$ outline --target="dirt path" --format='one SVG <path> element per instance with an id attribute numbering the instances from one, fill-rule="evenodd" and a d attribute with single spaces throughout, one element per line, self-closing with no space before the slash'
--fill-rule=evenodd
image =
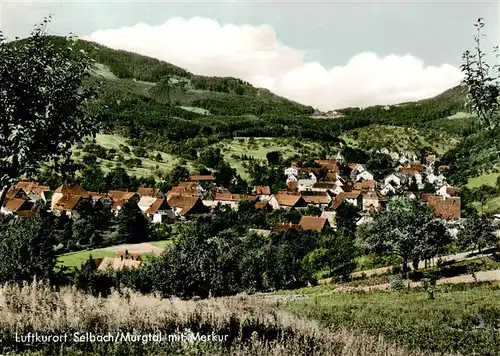
<path id="1" fill-rule="evenodd" d="M 478 251 L 469 251 L 440 257 L 443 261 L 448 261 L 452 260 L 461 261 L 474 259 L 490 255 L 488 254 L 479 254 L 469 257 L 468 256 L 472 253 Z M 384 274 L 390 272 L 391 266 L 387 266 L 389 267 L 384 267 L 367 270 L 355 272 L 351 274 L 353 277 L 360 276 L 364 274 L 368 277 L 370 276 Z M 328 284 L 331 282 L 331 278 L 327 278 L 319 281 L 319 283 L 324 284 Z M 419 268 L 425 268 L 425 262 L 420 260 Z M 437 259 L 437 257 L 433 263 L 432 260 L 428 267 L 434 266 Z"/>
<path id="2" fill-rule="evenodd" d="M 159 247 L 153 246 L 152 244 L 148 243 L 141 243 L 137 244 L 124 244 L 103 248 L 103 250 L 115 252 L 128 250 L 128 252 L 135 253 L 146 253 L 161 254 L 163 251 L 163 249 Z"/>
<path id="3" fill-rule="evenodd" d="M 452 284 L 471 283 L 477 282 L 496 281 L 500 281 L 500 270 L 493 270 L 491 271 L 483 271 L 475 273 L 476 279 L 471 275 L 464 275 L 441 279 L 437 280 L 436 285 Z M 374 286 L 353 287 L 349 287 L 337 286 L 336 291 L 346 292 L 355 291 L 367 291 L 390 290 L 390 284 L 386 283 L 385 284 L 373 285 Z M 421 282 L 410 282 L 410 287 L 416 287 L 421 286 Z"/>

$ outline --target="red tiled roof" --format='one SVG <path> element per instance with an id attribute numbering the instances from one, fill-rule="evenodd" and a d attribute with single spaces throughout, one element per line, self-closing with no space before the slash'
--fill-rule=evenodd
<path id="1" fill-rule="evenodd" d="M 432 161 L 436 160 L 436 155 L 431 154 L 432 155 L 428 155 L 426 158 L 427 163 L 428 162 L 432 162 Z"/>
<path id="2" fill-rule="evenodd" d="M 138 194 L 142 196 L 156 197 L 160 192 L 161 191 L 157 188 L 145 187 L 140 187 L 137 191 Z"/>
<path id="3" fill-rule="evenodd" d="M 189 176 L 189 180 L 192 181 L 196 182 L 199 181 L 213 181 L 214 179 L 213 175 L 209 174 L 211 175 L 195 175 Z"/>
<path id="4" fill-rule="evenodd" d="M 145 211 L 146 214 L 150 214 L 152 215 L 156 214 L 159 210 L 166 210 L 170 208 L 165 198 L 157 198 L 155 202 Z"/>
<path id="5" fill-rule="evenodd" d="M 271 188 L 268 186 L 254 186 L 254 190 L 253 188 L 254 194 L 259 195 L 270 195 L 271 193 Z"/>
<path id="6" fill-rule="evenodd" d="M 187 196 L 177 195 L 172 197 L 168 200 L 168 204 L 173 207 L 183 209 L 178 213 L 183 216 L 189 214 L 193 208 L 198 207 L 203 211 L 208 211 L 208 209 L 203 203 L 199 197 L 193 197 Z"/>
<path id="7" fill-rule="evenodd" d="M 357 190 L 352 190 L 354 191 L 346 192 L 342 192 L 338 194 L 334 201 L 332 205 L 332 209 L 336 209 L 347 199 L 356 199 L 360 196 L 361 192 Z"/>
<path id="8" fill-rule="evenodd" d="M 71 186 L 67 185 L 62 185 L 56 189 L 54 193 L 61 193 L 65 195 L 76 195 L 89 198 L 90 196 L 87 191 L 80 186 L 78 185 Z"/>
<path id="9" fill-rule="evenodd" d="M 460 219 L 461 202 L 460 197 L 456 197 L 444 199 L 440 196 L 437 195 L 433 195 L 426 198 L 429 205 L 433 210 L 436 216 L 447 220 L 451 220 Z"/>
<path id="10" fill-rule="evenodd" d="M 366 181 L 354 182 L 353 186 L 355 190 L 375 190 L 376 186 L 376 182 L 373 180 L 364 180 Z"/>
<path id="11" fill-rule="evenodd" d="M 109 190 L 108 195 L 113 201 L 127 201 L 131 199 L 136 194 L 135 192 L 119 191 L 110 191 Z"/>
<path id="12" fill-rule="evenodd" d="M 7 200 L 4 207 L 5 209 L 13 212 L 17 212 L 23 205 L 26 201 L 27 200 L 16 198 L 11 198 Z"/>
<path id="13" fill-rule="evenodd" d="M 299 225 L 303 230 L 307 230 L 322 231 L 325 227 L 329 226 L 328 220 L 327 219 L 322 217 L 308 216 L 303 216 L 300 221 Z"/>
<path id="14" fill-rule="evenodd" d="M 361 192 L 362 191 L 357 190 L 353 190 L 349 192 L 342 192 L 337 196 L 342 196 L 346 199 L 356 199 L 360 196 Z"/>
<path id="15" fill-rule="evenodd" d="M 328 204 L 330 200 L 328 194 L 324 194 L 326 195 L 302 195 L 303 199 L 309 204 Z"/>
<path id="16" fill-rule="evenodd" d="M 415 174 L 420 173 L 416 170 L 411 168 L 407 168 L 403 167 L 399 169 L 399 172 L 406 175 L 417 175 Z"/>
<path id="17" fill-rule="evenodd" d="M 39 196 L 43 195 L 42 194 L 42 192 L 50 191 L 50 187 L 48 186 L 36 185 L 38 186 L 34 186 L 31 190 L 31 192 Z"/>
<path id="18" fill-rule="evenodd" d="M 267 201 L 259 201 L 257 202 L 256 202 L 254 206 L 256 210 L 257 209 L 261 209 L 270 208 L 270 206 Z"/>
<path id="19" fill-rule="evenodd" d="M 38 182 L 30 181 L 19 181 L 14 187 L 10 187 L 13 188 L 20 189 L 26 193 L 33 193 L 39 196 L 40 196 L 43 191 L 48 191 L 51 189 L 47 186 L 39 185 L 39 183 Z"/>
<path id="20" fill-rule="evenodd" d="M 25 192 L 22 188 L 13 186 L 11 186 L 8 190 L 6 194 L 6 199 L 15 198 L 16 196 L 20 196 L 24 194 L 23 193 L 25 194 Z"/>
<path id="21" fill-rule="evenodd" d="M 278 193 L 278 195 L 291 195 L 300 196 L 301 194 L 301 193 L 295 190 L 294 191 L 286 190 L 279 190 Z"/>
<path id="22" fill-rule="evenodd" d="M 56 203 L 54 207 L 54 209 L 65 211 L 73 211 L 75 207 L 80 201 L 83 197 L 80 195 L 63 195 Z"/>
<path id="23" fill-rule="evenodd" d="M 292 195 L 278 194 L 273 195 L 273 196 L 276 200 L 280 206 L 294 207 L 296 205 L 301 203 L 301 200 L 304 206 L 308 204 L 304 201 L 304 199 L 299 195 Z"/>
<path id="24" fill-rule="evenodd" d="M 257 199 L 257 196 L 247 195 L 242 194 L 222 193 L 216 193 L 215 196 L 214 200 L 227 201 L 241 201 L 246 200 L 253 201 Z"/>

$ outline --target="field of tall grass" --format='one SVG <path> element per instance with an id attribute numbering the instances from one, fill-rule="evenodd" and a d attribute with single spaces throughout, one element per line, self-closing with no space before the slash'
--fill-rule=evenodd
<path id="1" fill-rule="evenodd" d="M 337 328 L 346 328 L 352 331 L 365 332 L 375 337 L 380 335 L 412 350 L 431 350 L 438 352 L 481 356 L 500 355 L 500 287 L 496 283 L 487 284 L 446 286 L 436 287 L 434 292 L 435 300 L 429 299 L 428 293 L 420 288 L 409 292 L 401 291 L 358 293 L 329 293 L 326 287 L 319 288 L 317 294 L 310 292 L 308 298 L 287 303 L 284 308 L 295 315 L 319 321 L 324 327 Z"/>
<path id="2" fill-rule="evenodd" d="M 293 356 L 297 355 L 408 356 L 435 355 L 430 352 L 413 352 L 389 342 L 380 335 L 370 336 L 361 332 L 353 332 L 341 327 L 331 328 L 281 311 L 275 297 L 244 296 L 196 301 L 183 301 L 176 299 L 161 299 L 154 296 L 145 296 L 129 292 L 115 293 L 107 298 L 91 297 L 68 287 L 57 291 L 41 283 L 20 286 L 5 286 L 0 289 L 0 331 L 2 336 L 1 349 L 2 354 L 59 355 L 251 355 L 280 355 Z M 203 335 L 220 335 L 222 340 L 213 341 L 175 342 L 74 342 L 73 333 L 93 332 L 95 336 L 119 332 L 141 334 L 161 332 L 165 335 L 189 330 L 193 333 L 199 332 Z M 21 336 L 26 337 L 29 332 L 41 335 L 69 335 L 67 342 L 18 342 Z"/>

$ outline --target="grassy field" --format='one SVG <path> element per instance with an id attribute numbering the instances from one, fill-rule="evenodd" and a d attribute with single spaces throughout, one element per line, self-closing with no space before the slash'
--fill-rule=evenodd
<path id="1" fill-rule="evenodd" d="M 340 136 L 349 144 L 364 149 L 369 149 L 373 148 L 377 149 L 386 148 L 397 152 L 404 151 L 417 151 L 424 147 L 430 147 L 439 154 L 443 154 L 459 142 L 457 139 L 444 133 L 433 130 L 419 130 L 412 128 L 381 125 L 373 125 L 353 130 L 346 133 Z"/>
<path id="2" fill-rule="evenodd" d="M 141 157 L 142 163 L 142 167 L 127 168 L 128 173 L 138 176 L 153 176 L 157 166 L 160 171 L 168 172 L 172 170 L 175 166 L 180 165 L 180 160 L 178 157 L 159 151 L 150 151 L 149 154 L 155 156 L 159 153 L 164 161 L 160 162 L 147 158 Z M 114 149 L 120 152 L 120 144 L 127 146 L 131 149 L 135 148 L 127 144 L 126 140 L 123 136 L 106 134 L 98 134 L 96 137 L 96 143 L 101 146 L 107 149 Z M 117 162 L 103 159 L 98 159 L 98 161 L 105 172 L 109 170 L 111 167 L 115 167 Z M 125 159 L 135 158 L 135 155 L 131 154 L 122 153 Z M 193 170 L 193 164 L 189 161 L 186 165 L 188 169 Z"/>
<path id="3" fill-rule="evenodd" d="M 169 245 L 172 244 L 172 240 L 163 240 L 159 241 L 152 241 L 148 243 L 156 247 L 163 248 L 164 248 Z"/>
<path id="4" fill-rule="evenodd" d="M 0 329 L 2 333 L 0 352 L 9 354 L 52 355 L 150 355 L 205 355 L 250 356 L 347 356 L 438 356 L 434 353 L 422 353 L 414 352 L 388 341 L 383 337 L 369 335 L 341 328 L 331 329 L 322 327 L 315 322 L 278 310 L 276 303 L 264 296 L 239 296 L 231 298 L 214 298 L 198 301 L 184 301 L 174 298 L 158 298 L 152 295 L 143 295 L 127 291 L 115 292 L 106 298 L 85 295 L 73 288 L 64 287 L 57 291 L 40 283 L 0 286 Z M 163 335 L 198 333 L 216 338 L 203 342 L 153 342 L 144 342 L 140 335 L 158 335 L 160 330 Z M 73 336 L 76 331 L 83 337 L 87 331 L 98 335 L 139 335 L 137 339 L 107 342 L 75 342 Z M 70 334 L 68 338 L 59 342 L 39 342 L 29 343 L 16 341 L 16 335 L 27 335 L 29 332 L 50 335 Z"/>
<path id="5" fill-rule="evenodd" d="M 273 151 L 277 151 L 281 153 L 283 158 L 287 158 L 302 151 L 319 152 L 322 147 L 318 144 L 309 142 L 301 143 L 301 147 L 294 147 L 293 140 L 288 139 L 266 138 L 254 138 L 253 143 L 247 138 L 241 137 L 223 141 L 216 146 L 220 147 L 225 159 L 231 166 L 237 170 L 244 179 L 248 179 L 248 176 L 243 166 L 243 161 L 239 158 L 244 154 L 249 157 L 253 157 L 256 159 L 266 160 L 266 153 Z"/>
<path id="6" fill-rule="evenodd" d="M 58 264 L 63 266 L 70 267 L 80 267 L 83 263 L 87 261 L 90 255 L 94 258 L 98 258 L 111 257 L 116 256 L 114 252 L 101 249 L 97 249 L 91 250 L 80 251 L 69 253 L 59 256 L 58 261 L 57 259 Z"/>
<path id="7" fill-rule="evenodd" d="M 471 189 L 474 188 L 478 187 L 482 185 L 486 185 L 495 186 L 496 184 L 496 180 L 500 177 L 500 173 L 490 173 L 488 174 L 484 174 L 480 176 L 468 179 L 467 187 Z"/>
<path id="8" fill-rule="evenodd" d="M 500 305 L 498 301 L 500 290 L 499 286 L 486 284 L 466 287 L 459 285 L 451 287 L 437 287 L 434 300 L 429 300 L 427 293 L 422 291 L 404 292 L 386 292 L 350 294 L 334 293 L 328 290 L 328 285 L 309 289 L 308 298 L 289 302 L 284 309 L 300 316 L 318 320 L 324 325 L 336 328 L 343 327 L 376 335 L 382 334 L 390 340 L 414 349 L 442 352 L 460 353 L 464 355 L 500 355 L 500 347 L 498 330 L 500 329 Z M 305 294 L 301 289 L 297 293 Z M 318 290 L 314 294 L 311 290 Z"/>
<path id="9" fill-rule="evenodd" d="M 319 154 L 322 148 L 319 144 L 307 142 L 300 144 L 300 147 L 294 147 L 293 140 L 287 139 L 265 138 L 254 138 L 253 143 L 247 138 L 235 138 L 230 140 L 226 140 L 214 145 L 221 148 L 224 158 L 244 179 L 248 179 L 248 176 L 240 158 L 242 154 L 253 157 L 257 159 L 266 159 L 266 154 L 271 151 L 280 151 L 285 159 L 299 152 L 314 152 Z M 177 157 L 164 152 L 156 151 L 150 151 L 149 154 L 155 156 L 159 153 L 164 161 L 160 162 L 146 158 L 141 158 L 142 162 L 142 167 L 135 167 L 127 170 L 131 173 L 138 176 L 150 176 L 154 174 L 157 165 L 159 170 L 167 172 L 172 170 L 175 166 L 180 165 L 180 159 Z M 120 152 L 120 145 L 128 146 L 131 150 L 135 147 L 128 145 L 125 137 L 119 135 L 103 134 L 96 135 L 96 143 L 101 146 L 107 149 L 114 149 Z M 105 160 L 99 158 L 98 161 L 105 172 L 111 168 L 116 166 L 116 161 Z M 192 172 L 194 172 L 194 162 L 187 161 L 186 167 Z M 125 159 L 135 158 L 134 154 L 123 154 Z"/>

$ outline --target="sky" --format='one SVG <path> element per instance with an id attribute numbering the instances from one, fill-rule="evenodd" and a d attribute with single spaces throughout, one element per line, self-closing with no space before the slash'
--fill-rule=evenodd
<path id="1" fill-rule="evenodd" d="M 458 84 L 462 77 L 460 67 L 464 50 L 474 48 L 475 21 L 481 16 L 486 21 L 482 49 L 490 54 L 493 47 L 499 45 L 500 31 L 500 1 L 337 1 L 199 1 L 195 2 L 183 1 L 64 1 L 52 2 L 38 1 L 0 0 L 0 27 L 7 38 L 26 37 L 34 25 L 48 15 L 54 16 L 48 32 L 60 35 L 74 34 L 113 48 L 123 49 L 165 60 L 197 74 L 217 76 L 231 76 L 243 79 L 259 87 L 267 88 L 277 94 L 324 111 L 353 106 L 386 105 L 432 97 Z"/>

